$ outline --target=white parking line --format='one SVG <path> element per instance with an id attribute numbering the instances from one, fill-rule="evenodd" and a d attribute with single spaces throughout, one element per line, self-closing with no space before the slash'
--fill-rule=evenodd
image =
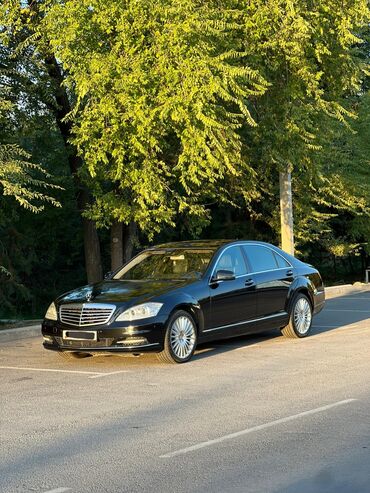
<path id="1" fill-rule="evenodd" d="M 4 366 L 0 366 L 0 369 L 16 370 L 27 371 L 52 372 L 61 373 L 82 374 L 87 375 L 93 375 L 87 378 L 97 378 L 115 374 L 120 373 L 125 373 L 129 372 L 125 370 L 122 371 L 106 373 L 90 371 L 69 370 L 55 369 L 36 368 L 24 367 L 16 367 Z"/>
<path id="2" fill-rule="evenodd" d="M 198 450 L 207 447 L 235 438 L 281 424 L 303 417 L 326 411 L 330 409 L 356 401 L 358 399 L 346 399 L 338 402 L 303 412 L 283 418 L 279 419 L 260 425 L 249 428 L 214 439 L 198 443 L 198 444 L 161 455 L 160 458 L 170 458 Z"/>
<path id="3" fill-rule="evenodd" d="M 341 329 L 349 329 L 353 328 L 358 327 L 358 324 L 346 324 L 345 326 L 339 325 L 314 325 L 311 327 L 315 329 L 326 328 Z"/>
<path id="4" fill-rule="evenodd" d="M 121 370 L 123 371 L 118 371 L 107 373 L 101 373 L 93 376 L 87 377 L 91 379 L 100 378 L 117 374 L 124 373 L 129 373 L 129 371 L 127 370 Z"/>
<path id="5" fill-rule="evenodd" d="M 338 298 L 330 298 L 326 301 L 336 301 L 341 302 L 342 300 L 346 301 L 357 300 L 363 300 L 370 301 L 370 296 L 368 297 L 355 297 L 345 296 L 341 296 Z"/>
<path id="6" fill-rule="evenodd" d="M 313 334 L 314 337 L 319 339 L 324 338 L 334 338 L 340 336 L 338 335 L 347 336 L 351 336 L 354 334 L 358 333 L 358 330 L 339 329 L 334 329 L 336 330 L 326 331 L 320 332 L 316 334 Z M 311 338 L 309 338 L 305 340 L 311 340 Z M 362 332 L 365 329 L 361 329 Z"/>
<path id="7" fill-rule="evenodd" d="M 261 345 L 259 344 L 252 344 L 254 343 L 244 346 L 239 347 L 235 347 L 235 350 L 244 350 L 248 349 L 261 347 Z"/>
<path id="8" fill-rule="evenodd" d="M 46 491 L 45 493 L 61 493 L 69 491 L 71 491 L 71 488 L 60 487 L 60 488 L 55 489 Z"/>
<path id="9" fill-rule="evenodd" d="M 312 325 L 312 328 L 336 328 L 341 326 L 339 325 L 319 325 L 315 326 L 317 325 Z"/>
<path id="10" fill-rule="evenodd" d="M 361 313 L 369 313 L 370 315 L 370 310 L 364 310 L 340 309 L 328 309 L 326 308 L 322 311 L 325 312 L 344 312 Z"/>

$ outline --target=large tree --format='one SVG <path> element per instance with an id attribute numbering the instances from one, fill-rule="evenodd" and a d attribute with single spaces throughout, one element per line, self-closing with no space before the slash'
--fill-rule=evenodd
<path id="1" fill-rule="evenodd" d="M 40 260 L 35 254 L 36 238 L 40 237 L 41 228 L 39 226 L 37 236 L 34 231 L 29 231 L 28 226 L 33 221 L 32 216 L 42 216 L 41 224 L 47 224 L 47 216 L 52 214 L 51 210 L 56 209 L 53 213 L 60 215 L 59 209 L 64 192 L 57 177 L 52 177 L 45 167 L 34 163 L 39 163 L 30 152 L 29 146 L 24 146 L 24 138 L 19 138 L 19 128 L 20 122 L 17 116 L 17 111 L 13 107 L 6 78 L 0 76 L 0 228 L 0 317 L 6 315 L 13 314 L 21 308 L 31 311 L 30 306 L 35 294 L 37 274 L 32 273 L 31 280 L 32 292 L 24 282 L 29 272 L 30 266 Z M 23 215 L 28 218 L 27 223 L 19 227 L 18 218 Z M 44 239 L 43 243 L 50 253 L 52 249 Z M 37 271 L 41 272 L 42 268 L 38 263 Z M 52 286 L 48 285 L 48 297 Z M 44 207 L 49 204 L 55 207 Z M 50 227 L 48 233 L 50 239 Z"/>
<path id="2" fill-rule="evenodd" d="M 267 84 L 257 71 L 242 63 L 242 11 L 236 1 L 212 2 L 168 0 L 160 3 L 154 0 L 126 1 L 69 1 L 47 8 L 42 29 L 47 31 L 52 47 L 68 74 L 67 80 L 77 96 L 77 104 L 72 114 L 74 141 L 86 164 L 82 177 L 94 194 L 95 200 L 87 214 L 101 225 L 136 222 L 147 235 L 159 230 L 164 223 L 174 224 L 177 212 L 200 221 L 207 215 L 206 204 L 213 200 L 230 200 L 229 185 L 234 182 L 243 183 L 245 195 L 252 195 L 254 188 L 254 174 L 246 159 L 239 130 L 243 121 L 255 126 L 248 107 L 248 99 L 264 92 Z"/>
<path id="3" fill-rule="evenodd" d="M 40 112 L 45 114 L 45 120 L 49 121 L 48 116 L 52 116 L 63 140 L 67 157 L 67 164 L 74 182 L 76 202 L 81 214 L 86 210 L 90 203 L 91 196 L 86 186 L 81 179 L 80 172 L 82 161 L 75 147 L 71 144 L 72 132 L 72 123 L 65 118 L 71 113 L 74 102 L 74 96 L 73 91 L 67 91 L 64 82 L 65 75 L 63 67 L 56 58 L 46 34 L 40 28 L 45 12 L 50 4 L 41 0 L 27 2 L 11 0 L 5 0 L 0 6 L 0 44 L 2 58 L 0 68 L 12 90 L 18 108 L 26 107 L 31 113 Z M 99 239 L 94 221 L 82 215 L 86 272 L 88 281 L 93 282 L 102 279 L 102 271 Z"/>
<path id="4" fill-rule="evenodd" d="M 351 96 L 361 94 L 369 57 L 363 56 L 364 36 L 363 29 L 370 22 L 367 0 L 323 0 L 319 1 L 293 0 L 250 0 L 243 2 L 245 9 L 244 49 L 248 55 L 245 59 L 268 82 L 268 90 L 262 95 L 254 99 L 252 114 L 258 124 L 255 128 L 245 127 L 245 136 L 251 158 L 259 177 L 263 194 L 273 205 L 270 209 L 274 228 L 280 228 L 278 213 L 279 178 L 277 173 L 283 174 L 285 184 L 287 173 L 293 172 L 293 190 L 297 213 L 296 231 L 299 242 L 308 235 L 309 226 L 317 226 L 326 216 L 320 213 L 320 205 L 331 203 L 332 209 L 329 213 L 347 206 L 361 215 L 365 211 L 362 196 L 352 187 L 346 186 L 345 177 L 349 175 L 332 161 L 337 159 L 332 151 L 332 135 L 330 130 L 334 125 L 337 133 L 347 134 L 351 121 L 356 115 L 356 104 Z M 290 204 L 282 202 L 283 216 L 291 217 Z M 323 161 L 323 151 L 327 161 Z M 310 207 L 300 207 L 309 203 Z"/>
<path id="5" fill-rule="evenodd" d="M 189 225 L 197 230 L 206 223 L 209 203 L 225 201 L 237 203 L 242 196 L 254 214 L 265 214 L 270 224 L 277 230 L 278 172 L 293 170 L 299 241 L 325 218 L 328 225 L 333 212 L 325 209 L 330 201 L 340 211 L 347 205 L 356 215 L 365 214 L 363 202 L 341 178 L 341 170 L 328 166 L 322 157 L 332 141 L 323 134 L 337 120 L 338 133 L 356 111 L 347 95 L 359 92 L 362 74 L 354 48 L 361 47 L 361 27 L 369 20 L 366 0 L 323 0 L 319 2 L 276 0 L 179 1 L 129 0 L 121 1 L 54 0 L 25 2 L 6 0 L 2 24 L 10 37 L 27 32 L 22 44 L 17 43 L 17 53 L 30 51 L 52 89 L 51 101 L 56 120 L 69 150 L 68 156 L 78 190 L 90 190 L 94 200 L 81 206 L 88 225 L 112 226 L 112 244 L 118 264 L 123 249 L 120 243 L 122 223 L 133 230 L 136 224 L 149 235 L 166 225 Z M 319 199 L 308 203 L 307 189 Z M 351 202 L 345 197 L 351 189 Z M 337 191 L 329 189 L 336 183 Z"/>

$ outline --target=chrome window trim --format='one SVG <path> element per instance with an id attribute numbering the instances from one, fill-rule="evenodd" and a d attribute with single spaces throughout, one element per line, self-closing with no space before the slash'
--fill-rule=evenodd
<path id="1" fill-rule="evenodd" d="M 271 315 L 257 318 L 255 319 L 248 320 L 226 325 L 220 326 L 213 328 L 203 330 L 203 333 L 227 328 L 239 325 L 242 325 L 274 318 L 285 316 L 289 315 L 288 314 L 288 313 L 284 311 L 276 314 Z"/>
<path id="2" fill-rule="evenodd" d="M 236 243 L 228 246 L 222 250 L 217 259 L 211 273 L 209 280 L 209 284 L 216 282 L 211 280 L 213 276 L 221 255 L 228 249 L 235 246 L 244 247 L 242 246 L 255 247 L 260 247 L 265 248 L 269 250 L 283 258 L 290 266 L 284 267 L 277 267 L 274 269 L 270 269 L 259 271 L 252 271 L 242 275 L 236 276 L 235 275 L 235 279 L 249 275 L 252 275 L 262 273 L 271 272 L 288 269 L 290 268 L 294 269 L 293 265 L 281 254 L 270 247 L 265 245 L 254 244 L 242 243 Z M 244 254 L 247 256 L 247 253 Z"/>

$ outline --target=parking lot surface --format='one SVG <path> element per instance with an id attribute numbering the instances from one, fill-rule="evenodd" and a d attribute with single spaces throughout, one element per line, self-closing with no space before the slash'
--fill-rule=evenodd
<path id="1" fill-rule="evenodd" d="M 341 493 L 370 491 L 370 289 L 329 299 L 324 310 L 315 318 L 312 336 L 302 340 L 285 339 L 276 331 L 202 345 L 191 362 L 183 365 L 161 365 L 153 354 L 137 358 L 116 356 L 87 358 L 69 362 L 42 348 L 41 336 L 0 344 L 0 491 L 4 493 L 21 492 L 170 492 Z"/>

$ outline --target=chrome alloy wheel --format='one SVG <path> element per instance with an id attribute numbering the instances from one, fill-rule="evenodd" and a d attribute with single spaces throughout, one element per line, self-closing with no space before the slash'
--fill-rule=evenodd
<path id="1" fill-rule="evenodd" d="M 304 335 L 309 329 L 311 325 L 312 316 L 311 307 L 307 299 L 303 297 L 299 298 L 294 308 L 294 324 L 296 329 L 299 334 Z"/>
<path id="2" fill-rule="evenodd" d="M 196 336 L 195 328 L 192 322 L 188 317 L 184 316 L 180 316 L 173 321 L 170 330 L 170 342 L 171 348 L 175 356 L 180 359 L 183 360 L 189 357 L 193 350 L 195 344 Z"/>

